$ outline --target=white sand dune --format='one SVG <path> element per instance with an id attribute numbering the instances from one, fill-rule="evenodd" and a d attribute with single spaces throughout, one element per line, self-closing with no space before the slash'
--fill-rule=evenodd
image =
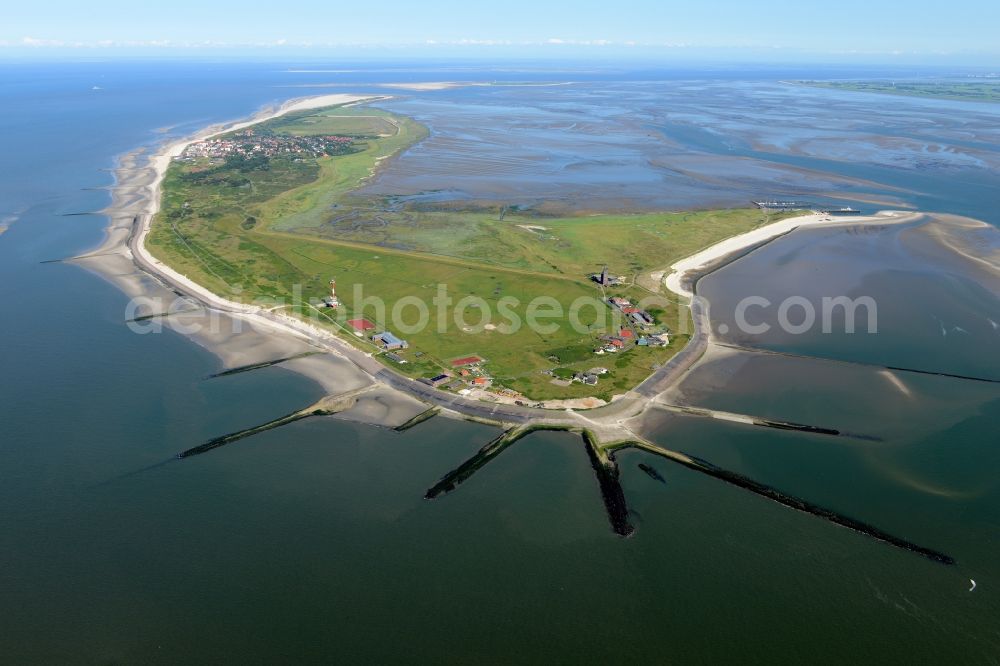
<path id="1" fill-rule="evenodd" d="M 922 214 L 908 211 L 881 211 L 875 215 L 845 218 L 840 218 L 818 213 L 813 213 L 786 219 L 763 226 L 722 241 L 675 263 L 670 267 L 671 271 L 663 281 L 668 290 L 690 299 L 693 295 L 689 287 L 690 278 L 720 259 L 805 226 L 849 226 L 863 224 L 881 224 L 910 222 L 920 218 Z"/>

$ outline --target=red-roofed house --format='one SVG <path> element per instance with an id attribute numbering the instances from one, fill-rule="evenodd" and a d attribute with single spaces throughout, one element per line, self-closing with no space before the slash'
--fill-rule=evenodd
<path id="1" fill-rule="evenodd" d="M 373 323 L 364 318 L 348 320 L 347 324 L 357 333 L 361 333 L 362 334 L 369 330 L 372 330 L 376 327 Z"/>
<path id="2" fill-rule="evenodd" d="M 619 332 L 620 337 L 628 339 L 633 337 L 633 332 L 629 329 L 621 329 L 620 334 Z"/>
<path id="3" fill-rule="evenodd" d="M 638 308 L 633 306 L 622 307 L 621 310 L 625 315 L 628 315 L 640 312 Z"/>
<path id="4" fill-rule="evenodd" d="M 453 360 L 450 364 L 454 367 L 458 367 L 477 364 L 484 360 L 477 356 L 471 356 Z"/>

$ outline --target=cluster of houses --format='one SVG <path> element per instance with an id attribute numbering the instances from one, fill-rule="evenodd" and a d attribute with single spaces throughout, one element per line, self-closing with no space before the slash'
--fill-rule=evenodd
<path id="1" fill-rule="evenodd" d="M 351 151 L 354 139 L 350 137 L 333 135 L 313 136 L 300 136 L 265 134 L 257 134 L 251 128 L 225 137 L 193 143 L 184 150 L 181 158 L 217 158 L 240 157 L 247 159 L 257 157 L 270 157 L 280 154 L 295 154 L 311 157 L 319 157 L 333 155 L 341 155 Z"/>
<path id="2" fill-rule="evenodd" d="M 622 327 L 616 335 L 606 335 L 601 338 L 602 345 L 595 350 L 595 354 L 614 353 L 634 344 L 638 346 L 665 346 L 669 344 L 669 334 L 664 332 L 656 334 L 652 332 L 656 323 L 655 318 L 650 314 L 632 304 L 628 299 L 614 295 L 608 299 L 609 304 L 620 311 L 627 318 L 627 322 L 634 328 Z"/>
<path id="3" fill-rule="evenodd" d="M 630 323 L 643 328 L 649 327 L 655 325 L 655 320 L 653 316 L 647 312 L 633 305 L 629 300 L 622 297 L 614 296 L 608 299 L 609 303 L 625 315 Z"/>
<path id="4" fill-rule="evenodd" d="M 626 346 L 635 341 L 635 337 L 631 329 L 623 328 L 615 335 L 606 335 L 601 337 L 601 345 L 594 352 L 598 354 L 609 353 L 615 353 L 625 348 Z"/>
<path id="5" fill-rule="evenodd" d="M 453 371 L 440 373 L 434 377 L 424 378 L 419 380 L 432 387 L 452 390 L 465 394 L 474 389 L 489 389 L 493 384 L 493 380 L 483 367 L 484 359 L 477 356 L 468 356 L 452 360 L 450 364 Z M 346 321 L 357 337 L 368 337 L 373 343 L 385 352 L 384 358 L 400 364 L 408 363 L 405 359 L 394 352 L 409 349 L 409 343 L 389 331 L 383 331 L 371 334 L 376 328 L 375 324 L 364 318 L 357 318 Z M 509 392 L 511 397 L 522 397 L 517 392 Z M 505 396 L 505 389 L 499 389 L 495 392 Z M 423 355 L 418 351 L 417 356 Z"/>
<path id="6" fill-rule="evenodd" d="M 573 376 L 572 381 L 576 381 L 586 385 L 593 386 L 597 385 L 599 377 L 608 373 L 608 369 L 601 367 L 590 368 L 587 372 L 578 373 Z"/>
<path id="7" fill-rule="evenodd" d="M 452 360 L 450 364 L 454 370 L 450 372 L 443 372 L 434 377 L 420 380 L 433 387 L 455 390 L 463 394 L 474 388 L 485 389 L 491 387 L 493 383 L 492 379 L 482 366 L 484 360 L 476 355 Z"/>

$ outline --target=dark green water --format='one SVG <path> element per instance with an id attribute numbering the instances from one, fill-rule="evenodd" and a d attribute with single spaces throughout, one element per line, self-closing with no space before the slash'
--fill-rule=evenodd
<path id="1" fill-rule="evenodd" d="M 622 662 L 996 663 L 1000 650 L 997 545 L 1000 534 L 1000 497 L 995 480 L 999 399 L 995 388 L 932 377 L 907 377 L 907 396 L 872 369 L 784 365 L 778 356 L 705 366 L 684 388 L 698 405 L 843 428 L 880 438 L 877 442 L 825 438 L 690 418 L 654 418 L 651 437 L 956 557 L 957 567 L 941 566 L 641 453 L 620 453 L 623 485 L 638 532 L 626 541 L 612 535 L 581 440 L 572 434 L 539 433 L 522 440 L 447 497 L 423 501 L 426 488 L 497 434 L 491 428 L 437 418 L 403 434 L 326 418 L 298 422 L 190 460 L 171 459 L 182 449 L 292 411 L 318 398 L 318 388 L 278 367 L 207 381 L 220 367 L 214 356 L 174 334 L 135 336 L 122 324 L 126 298 L 100 279 L 70 265 L 37 263 L 84 249 L 99 240 L 103 219 L 59 214 L 100 208 L 106 194 L 79 188 L 106 185 L 112 156 L 160 137 L 150 129 L 179 124 L 176 133 L 242 114 L 287 92 L 269 87 L 287 81 L 274 66 L 107 65 L 5 69 L 6 93 L 21 104 L 3 106 L 3 215 L 19 217 L 0 238 L 0 296 L 4 304 L 0 394 L 0 663 L 39 663 Z M 396 79 L 398 72 L 345 74 L 345 82 Z M 704 108 L 714 108 L 722 88 L 698 84 Z M 843 108 L 850 98 L 821 91 L 801 103 L 820 106 L 833 96 Z M 587 92 L 592 99 L 623 95 L 621 82 Z M 636 468 L 640 461 L 654 466 L 667 481 L 661 485 Z M 641 84 L 632 93 L 652 105 L 660 92 Z M 995 367 L 995 345 L 980 336 L 981 355 Z M 638 193 L 657 180 L 647 174 L 631 183 Z M 427 80 L 455 79 L 457 73 L 428 70 Z M 896 101 L 912 117 L 922 102 Z M 690 185 L 677 200 L 695 197 L 702 185 Z M 968 366 L 976 349 L 950 358 Z M 858 352 L 846 343 L 833 350 L 841 355 Z M 775 84 L 760 83 L 763 100 Z M 99 82 L 107 97 L 89 91 Z"/>

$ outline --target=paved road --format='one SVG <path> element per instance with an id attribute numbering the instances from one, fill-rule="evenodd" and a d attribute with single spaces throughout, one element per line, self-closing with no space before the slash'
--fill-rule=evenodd
<path id="1" fill-rule="evenodd" d="M 688 345 L 625 397 L 602 407 L 577 413 L 475 400 L 439 390 L 393 371 L 368 354 L 330 334 L 329 338 L 316 335 L 309 336 L 314 344 L 349 360 L 376 381 L 426 402 L 470 417 L 511 424 L 520 424 L 536 421 L 577 425 L 588 424 L 616 427 L 617 421 L 640 413 L 649 401 L 679 379 L 702 354 L 707 346 L 707 338 L 703 329 L 708 320 L 697 301 L 692 308 L 696 331 Z M 139 246 L 143 235 L 139 233 L 147 223 L 146 216 L 135 216 L 127 244 L 137 267 L 159 279 L 175 291 L 209 309 L 239 315 L 255 314 L 287 328 L 288 321 L 273 312 L 233 306 L 220 297 L 208 298 L 193 291 L 149 260 Z"/>
<path id="2" fill-rule="evenodd" d="M 708 346 L 708 328 L 710 324 L 703 301 L 695 297 L 691 304 L 691 311 L 694 324 L 694 333 L 687 345 L 633 390 L 634 392 L 648 399 L 653 398 L 662 393 L 678 381 L 691 366 L 701 358 Z"/>
<path id="3" fill-rule="evenodd" d="M 392 371 L 370 355 L 333 336 L 329 339 L 314 335 L 310 340 L 319 347 L 346 358 L 375 380 L 402 392 L 410 394 L 428 403 L 455 411 L 473 417 L 508 423 L 525 423 L 533 420 L 562 421 L 571 420 L 570 416 L 559 411 L 479 401 L 438 390 L 420 382 Z M 230 306 L 223 298 L 209 299 L 188 289 L 186 285 L 174 279 L 149 260 L 138 246 L 141 236 L 139 232 L 145 220 L 136 215 L 127 243 L 135 264 L 142 270 L 154 276 L 172 289 L 206 308 L 237 315 L 246 315 L 249 309 Z M 279 316 L 269 311 L 259 311 L 253 313 L 283 326 L 288 324 Z"/>

